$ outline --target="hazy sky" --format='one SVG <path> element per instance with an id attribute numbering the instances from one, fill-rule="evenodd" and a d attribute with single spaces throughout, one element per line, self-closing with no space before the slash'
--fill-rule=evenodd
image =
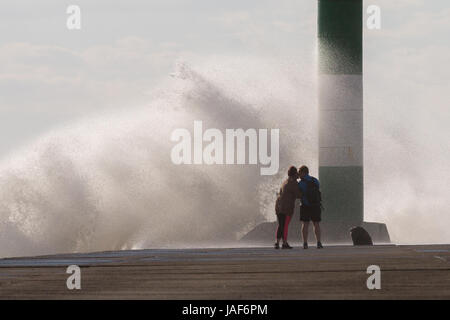
<path id="1" fill-rule="evenodd" d="M 100 111 L 133 106 L 148 100 L 146 93 L 163 77 L 167 77 L 173 69 L 174 63 L 180 59 L 194 62 L 211 55 L 245 55 L 276 58 L 295 57 L 301 59 L 314 53 L 316 30 L 316 0 L 245 0 L 117 0 L 76 0 L 72 1 L 50 0 L 31 1 L 16 0 L 2 2 L 0 18 L 0 157 L 52 127 Z M 447 108 L 441 106 L 450 100 L 449 80 L 450 68 L 449 6 L 447 0 L 367 0 L 363 5 L 378 4 L 382 11 L 382 30 L 365 31 L 365 96 L 366 117 L 378 116 L 376 106 L 383 95 L 398 96 L 400 108 L 422 112 L 426 106 L 428 110 L 441 113 L 434 121 L 448 120 Z M 66 27 L 66 8 L 71 4 L 80 5 L 82 15 L 82 31 L 69 31 Z"/>
<path id="2" fill-rule="evenodd" d="M 174 63 L 180 59 L 195 61 L 214 54 L 270 56 L 299 55 L 305 49 L 310 51 L 314 41 L 315 17 L 315 6 L 309 1 L 247 1 L 175 0 L 77 1 L 43 0 L 38 2 L 14 0 L 2 5 L 0 17 L 0 157 L 16 146 L 45 131 L 56 124 L 72 120 L 80 116 L 108 108 L 129 107 L 149 100 L 145 93 L 155 85 L 161 77 L 166 77 L 173 71 Z M 80 5 L 82 16 L 82 30 L 70 32 L 66 27 L 66 9 L 69 4 Z"/>

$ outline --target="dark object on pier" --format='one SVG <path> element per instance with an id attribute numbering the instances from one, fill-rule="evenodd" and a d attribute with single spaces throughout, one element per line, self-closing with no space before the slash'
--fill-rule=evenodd
<path id="1" fill-rule="evenodd" d="M 364 245 L 368 246 L 372 246 L 373 242 L 371 237 L 367 231 L 362 227 L 360 226 L 356 226 L 358 227 L 353 227 L 350 229 L 350 233 L 353 243 L 353 245 L 358 246 Z"/>

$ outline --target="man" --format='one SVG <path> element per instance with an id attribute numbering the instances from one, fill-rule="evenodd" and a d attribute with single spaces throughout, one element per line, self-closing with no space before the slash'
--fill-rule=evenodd
<path id="1" fill-rule="evenodd" d="M 300 212 L 300 219 L 302 223 L 302 228 L 303 248 L 308 250 L 308 234 L 309 222 L 312 221 L 317 242 L 317 248 L 322 249 L 320 224 L 321 218 L 321 198 L 319 181 L 315 178 L 309 175 L 309 169 L 305 166 L 299 167 L 299 174 L 300 180 L 298 184 L 302 194 Z"/>

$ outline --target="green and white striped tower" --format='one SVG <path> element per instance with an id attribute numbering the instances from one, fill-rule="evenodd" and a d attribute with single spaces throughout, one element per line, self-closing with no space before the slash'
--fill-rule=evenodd
<path id="1" fill-rule="evenodd" d="M 333 226 L 332 230 L 348 239 L 348 227 L 356 225 L 362 225 L 364 216 L 363 209 L 363 89 L 362 66 L 362 0 L 318 0 L 319 90 L 319 177 L 322 189 L 325 223 Z"/>
<path id="2" fill-rule="evenodd" d="M 318 0 L 319 90 L 319 176 L 325 210 L 322 215 L 324 232 L 323 237 L 326 242 L 350 242 L 349 227 L 354 226 L 363 226 L 368 232 L 376 243 L 390 243 L 389 233 L 384 223 L 364 222 L 363 185 L 363 90 L 362 67 L 362 49 L 363 15 L 362 0 Z M 267 222 L 260 224 L 242 238 L 242 242 L 264 244 L 272 237 L 277 227 L 277 222 Z M 290 226 L 299 232 L 298 218 Z M 314 237 L 310 232 L 311 241 Z"/>

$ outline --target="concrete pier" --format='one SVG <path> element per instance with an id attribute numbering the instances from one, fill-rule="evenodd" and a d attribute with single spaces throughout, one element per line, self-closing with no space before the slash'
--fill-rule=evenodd
<path id="1" fill-rule="evenodd" d="M 409 246 L 384 245 L 371 247 L 329 246 L 322 250 L 314 248 L 304 250 L 297 247 L 291 250 L 277 250 L 266 247 L 255 248 L 151 250 L 123 251 L 79 254 L 65 254 L 39 257 L 0 259 L 0 299 L 218 299 L 222 300 L 243 299 L 450 299 L 450 245 Z M 70 275 L 66 273 L 67 266 L 75 264 L 81 267 L 81 290 L 67 290 L 66 281 Z M 381 290 L 369 290 L 365 284 L 369 275 L 365 272 L 370 265 L 378 265 L 381 269 Z"/>

